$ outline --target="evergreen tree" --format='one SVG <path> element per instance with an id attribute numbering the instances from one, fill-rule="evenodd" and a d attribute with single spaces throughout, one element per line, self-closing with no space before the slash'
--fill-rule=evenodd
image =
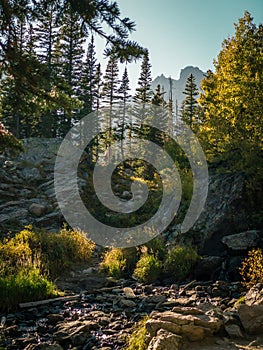
<path id="1" fill-rule="evenodd" d="M 151 82 L 152 84 L 151 71 L 151 65 L 149 59 L 149 55 L 148 51 L 144 54 L 143 59 L 143 61 L 141 66 L 141 70 L 138 82 L 138 86 L 136 89 L 134 97 L 134 102 L 137 103 L 141 104 L 145 104 L 150 102 L 152 97 Z"/>
<path id="2" fill-rule="evenodd" d="M 50 3 L 42 10 L 40 15 L 38 18 L 38 24 L 36 28 L 37 46 L 37 54 L 41 63 L 42 63 L 46 66 L 45 77 L 46 82 L 45 91 L 48 95 L 49 94 L 56 91 L 56 83 L 57 73 L 56 69 L 57 57 L 59 54 L 58 50 L 54 50 L 59 48 L 58 42 L 59 38 L 58 30 L 59 28 L 56 10 L 54 5 Z M 40 124 L 39 122 L 40 135 L 47 137 L 54 137 L 57 135 L 58 121 L 58 117 L 56 108 L 50 106 L 50 107 L 41 117 Z"/>
<path id="3" fill-rule="evenodd" d="M 102 84 L 103 86 L 102 77 L 103 73 L 102 75 L 101 67 L 100 63 L 96 65 L 95 79 L 94 83 L 95 83 L 94 95 L 95 99 L 94 100 L 94 108 L 97 112 L 100 107 L 101 95 Z"/>
<path id="4" fill-rule="evenodd" d="M 198 109 L 197 106 L 198 106 L 196 98 L 199 94 L 197 86 L 195 82 L 195 78 L 192 73 L 187 79 L 184 92 L 182 93 L 186 95 L 186 99 L 182 102 L 181 115 L 183 121 L 187 124 L 193 129 L 194 125 L 197 121 L 197 113 Z"/>
<path id="5" fill-rule="evenodd" d="M 80 118 L 87 116 L 90 113 L 94 111 L 98 111 L 100 104 L 100 99 L 102 80 L 102 76 L 100 64 L 97 64 L 96 54 L 95 50 L 94 39 L 93 35 L 89 44 L 88 45 L 85 62 L 83 62 L 81 78 L 80 83 L 80 94 L 79 98 L 82 102 L 82 107 L 79 114 Z M 95 139 L 91 143 L 89 148 L 87 151 L 89 155 L 90 162 L 94 161 L 96 162 L 98 155 L 99 140 L 98 129 L 98 119 L 97 117 L 94 124 L 88 126 L 93 130 L 96 135 Z"/>
<path id="6" fill-rule="evenodd" d="M 81 111 L 81 116 L 85 116 L 93 111 L 98 108 L 97 103 L 97 98 L 99 94 L 97 90 L 98 88 L 98 84 L 97 80 L 101 81 L 101 74 L 97 72 L 98 67 L 96 57 L 94 41 L 94 37 L 92 35 L 87 51 L 86 60 L 84 61 L 83 66 L 81 77 L 81 90 L 80 99 L 83 103 Z M 99 68 L 100 71 L 100 65 Z"/>
<path id="7" fill-rule="evenodd" d="M 106 120 L 104 122 L 108 130 L 107 136 L 106 145 L 110 144 L 113 138 L 113 130 L 116 126 L 116 120 L 114 120 L 114 106 L 118 100 L 118 89 L 119 81 L 118 76 L 119 70 L 118 65 L 118 61 L 116 57 L 112 55 L 109 59 L 105 72 L 103 79 L 102 94 L 102 100 L 103 106 L 107 107 L 105 115 Z"/>
<path id="8" fill-rule="evenodd" d="M 84 43 L 84 35 L 82 31 L 79 15 L 72 11 L 72 8 L 69 7 L 62 18 L 62 25 L 59 32 L 61 36 L 62 71 L 62 76 L 66 84 L 68 97 L 76 99 L 80 97 L 81 89 L 80 79 L 82 70 L 82 61 L 84 53 L 83 45 Z M 60 116 L 59 131 L 60 135 L 64 136 L 69 130 L 77 119 L 76 114 L 73 109 L 67 112 L 65 108 Z"/>
<path id="9" fill-rule="evenodd" d="M 70 6 L 73 12 L 78 13 L 83 22 L 83 27 L 87 34 L 91 30 L 107 41 L 107 54 L 117 54 L 120 59 L 129 61 L 142 55 L 143 49 L 135 42 L 130 41 L 128 38 L 129 33 L 135 30 L 135 24 L 129 18 L 121 18 L 121 16 L 118 4 L 109 0 L 96 0 L 92 1 L 74 0 L 63 0 L 59 1 L 55 0 L 37 0 L 33 1 L 29 0 L 13 1 L 9 0 L 1 1 L 0 12 L 0 35 L 1 39 L 0 52 L 0 61 L 4 68 L 9 70 L 11 75 L 23 75 L 25 66 L 30 66 L 32 62 L 25 59 L 21 61 L 19 51 L 17 48 L 17 39 L 16 24 L 17 20 L 25 20 L 27 26 L 35 22 L 40 23 L 44 12 L 51 8 L 61 15 Z M 39 83 L 37 79 L 30 88 L 36 92 L 38 89 Z M 106 33 L 102 28 L 102 24 L 106 24 L 110 30 Z M 51 32 L 45 34 L 49 40 Z"/>
<path id="10" fill-rule="evenodd" d="M 20 21 L 17 25 L 17 46 L 19 49 L 19 55 L 21 62 L 25 59 L 31 64 L 24 73 L 25 78 L 19 74 L 12 76 L 9 71 L 5 71 L 6 77 L 0 81 L 1 103 L 1 117 L 8 129 L 18 138 L 24 138 L 38 135 L 37 127 L 39 122 L 39 117 L 42 106 L 42 102 L 39 100 L 38 95 L 34 94 L 30 87 L 31 82 L 35 79 L 39 78 L 43 72 L 37 60 L 36 55 L 32 47 L 35 46 L 33 28 L 29 28 L 28 32 L 24 22 Z"/>
<path id="11" fill-rule="evenodd" d="M 153 140 L 161 146 L 164 146 L 168 131 L 169 131 L 168 127 L 169 115 L 169 106 L 166 102 L 164 98 L 165 91 L 161 91 L 161 86 L 158 84 L 155 92 L 151 102 L 154 107 L 152 113 L 151 112 L 153 119 L 154 117 L 155 125 L 157 126 L 158 130 L 150 129 L 149 138 Z M 159 130 L 163 129 L 165 131 L 164 132 Z"/>
<path id="12" fill-rule="evenodd" d="M 174 126 L 174 116 L 173 99 L 172 91 L 173 89 L 172 79 L 173 78 L 169 77 L 169 94 L 167 107 L 168 111 L 168 129 L 171 133 L 173 136 Z"/>
<path id="13" fill-rule="evenodd" d="M 208 72 L 207 76 L 202 83 L 202 92 L 200 102 L 204 109 L 205 116 L 203 125 L 200 128 L 200 133 L 210 159 L 226 159 L 235 170 L 240 169 L 253 175 L 262 173 L 262 133 L 263 125 L 262 112 L 263 90 L 263 25 L 256 26 L 253 22 L 253 19 L 249 13 L 245 12 L 244 17 L 239 19 L 238 23 L 235 26 L 235 35 L 229 38 L 223 42 L 222 49 L 215 63 L 215 72 Z"/>
<path id="14" fill-rule="evenodd" d="M 138 86 L 136 89 L 135 94 L 133 99 L 134 103 L 134 114 L 139 123 L 134 123 L 135 125 L 131 128 L 140 135 L 143 133 L 143 127 L 142 123 L 145 119 L 153 94 L 151 87 L 152 80 L 151 75 L 151 65 L 149 59 L 149 53 L 150 52 L 146 51 L 142 62 L 140 75 L 138 81 Z"/>
<path id="15" fill-rule="evenodd" d="M 127 67 L 125 67 L 122 78 L 119 90 L 118 89 L 119 96 L 120 102 L 121 100 L 120 120 L 119 124 L 120 128 L 121 149 L 122 155 L 123 153 L 123 141 L 125 138 L 125 130 L 127 127 L 131 122 L 131 120 L 126 120 L 126 116 L 127 112 L 126 110 L 128 101 L 130 100 L 131 96 L 129 93 L 130 89 L 129 84 L 129 79 L 128 74 Z"/>

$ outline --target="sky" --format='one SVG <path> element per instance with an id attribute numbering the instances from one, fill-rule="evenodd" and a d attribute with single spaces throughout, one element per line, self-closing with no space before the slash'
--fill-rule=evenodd
<path id="1" fill-rule="evenodd" d="M 152 78 L 163 74 L 168 77 L 170 76 L 175 79 L 179 78 L 181 69 L 189 65 L 197 67 L 204 71 L 211 69 L 213 70 L 213 61 L 217 56 L 221 49 L 221 45 L 224 39 L 234 35 L 234 23 L 237 23 L 239 18 L 243 17 L 245 9 L 250 12 L 256 24 L 263 23 L 263 0 L 185 0 L 117 0 L 121 13 L 121 17 L 128 17 L 136 23 L 136 31 L 129 37 L 143 46 L 149 49 L 150 55 L 150 61 L 152 65 Z M 137 60 L 137 63 L 128 65 L 128 69 L 132 90 L 136 87 L 140 69 L 141 62 Z M 101 40 L 96 40 L 99 59 L 102 63 L 102 67 L 105 68 L 106 60 L 102 55 L 104 44 Z M 119 67 L 122 73 L 123 67 Z"/>

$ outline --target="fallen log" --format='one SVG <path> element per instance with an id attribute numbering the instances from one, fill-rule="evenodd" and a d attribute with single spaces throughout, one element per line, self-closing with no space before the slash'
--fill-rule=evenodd
<path id="1" fill-rule="evenodd" d="M 37 301 L 21 303 L 19 305 L 20 308 L 24 308 L 33 307 L 41 305 L 43 305 L 59 301 L 66 301 L 75 300 L 79 298 L 81 298 L 82 294 L 77 294 L 79 295 L 74 295 L 61 297 L 57 297 L 57 298 L 41 300 Z"/>

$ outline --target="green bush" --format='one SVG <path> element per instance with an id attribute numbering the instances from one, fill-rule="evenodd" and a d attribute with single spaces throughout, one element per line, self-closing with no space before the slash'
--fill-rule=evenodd
<path id="1" fill-rule="evenodd" d="M 167 253 L 167 249 L 165 245 L 164 239 L 161 237 L 156 237 L 140 248 L 149 254 L 153 255 L 159 260 L 163 261 L 166 257 Z"/>
<path id="2" fill-rule="evenodd" d="M 13 237 L 3 240 L 0 244 L 0 308 L 14 308 L 19 302 L 32 301 L 52 296 L 57 294 L 55 287 L 47 278 L 48 275 L 54 277 L 77 262 L 85 262 L 90 259 L 94 248 L 94 243 L 86 239 L 83 233 L 72 230 L 62 230 L 58 233 L 49 233 L 42 231 L 33 231 L 32 227 L 28 226 Z"/>
<path id="3" fill-rule="evenodd" d="M 17 307 L 20 302 L 34 301 L 57 296 L 59 294 L 54 284 L 41 275 L 39 269 L 35 268 L 28 269 L 21 269 L 18 273 L 3 277 L 0 277 L 0 309 L 8 311 Z"/>
<path id="4" fill-rule="evenodd" d="M 40 242 L 43 258 L 43 262 L 50 274 L 54 277 L 58 275 L 66 269 L 68 269 L 75 263 L 84 262 L 88 262 L 90 259 L 95 246 L 94 243 L 87 239 L 83 233 L 78 231 L 62 229 L 59 233 L 53 233 L 41 232 L 39 235 Z"/>
<path id="5" fill-rule="evenodd" d="M 145 350 L 148 348 L 149 340 L 147 336 L 146 323 L 149 318 L 149 316 L 147 316 L 142 320 L 134 327 L 134 331 L 128 339 L 127 346 L 126 350 Z"/>
<path id="6" fill-rule="evenodd" d="M 176 280 L 180 281 L 184 280 L 189 274 L 199 258 L 199 256 L 194 248 L 188 247 L 177 246 L 170 250 L 164 264 L 164 270 L 167 275 L 171 277 L 172 275 Z"/>
<path id="7" fill-rule="evenodd" d="M 152 283 L 156 281 L 160 277 L 162 264 L 161 263 L 155 256 L 147 253 L 144 253 L 139 260 L 136 265 L 133 276 L 140 282 L 147 283 Z"/>
<path id="8" fill-rule="evenodd" d="M 112 248 L 112 249 L 104 254 L 103 260 L 100 265 L 100 271 L 107 273 L 110 276 L 117 278 L 119 278 L 123 276 L 126 265 L 126 258 L 125 258 L 123 250 L 120 248 Z"/>

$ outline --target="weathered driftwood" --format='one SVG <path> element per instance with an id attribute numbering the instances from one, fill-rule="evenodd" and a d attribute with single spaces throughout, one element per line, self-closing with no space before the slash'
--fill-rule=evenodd
<path id="1" fill-rule="evenodd" d="M 19 306 L 21 308 L 35 307 L 36 306 L 43 305 L 59 301 L 66 301 L 75 300 L 81 297 L 81 296 L 79 293 L 78 295 L 74 295 L 61 297 L 57 297 L 57 298 L 41 300 L 32 302 L 20 303 Z"/>
<path id="2" fill-rule="evenodd" d="M 123 287 L 119 286 L 115 286 L 113 287 L 106 287 L 91 291 L 92 292 L 84 291 L 83 293 L 79 294 L 61 297 L 54 298 L 52 299 L 48 299 L 30 302 L 20 303 L 19 306 L 21 308 L 35 307 L 38 306 L 56 302 L 59 301 L 67 301 L 79 299 L 84 294 L 97 294 L 101 293 L 110 292 L 114 289 L 118 289 Z"/>

